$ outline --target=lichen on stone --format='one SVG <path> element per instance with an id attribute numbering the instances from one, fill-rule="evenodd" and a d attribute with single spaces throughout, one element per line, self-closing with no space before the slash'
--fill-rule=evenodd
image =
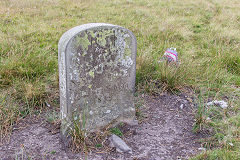
<path id="1" fill-rule="evenodd" d="M 74 44 L 78 45 L 76 44 L 81 44 L 81 45 L 86 52 L 87 50 L 89 45 L 91 45 L 91 43 L 88 38 L 88 35 L 84 32 L 82 32 L 82 35 L 78 35 L 75 37 L 76 43 Z"/>
<path id="2" fill-rule="evenodd" d="M 90 76 L 94 78 L 94 71 L 91 70 L 89 73 Z"/>

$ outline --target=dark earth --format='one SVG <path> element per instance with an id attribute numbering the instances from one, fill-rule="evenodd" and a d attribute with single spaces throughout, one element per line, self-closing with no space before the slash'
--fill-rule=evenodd
<path id="1" fill-rule="evenodd" d="M 139 124 L 135 126 L 123 125 L 118 127 L 124 134 L 122 138 L 133 150 L 133 154 L 119 153 L 112 149 L 107 152 L 97 153 L 93 151 L 86 156 L 74 153 L 69 149 L 64 147 L 60 139 L 59 128 L 59 124 L 53 124 L 46 121 L 43 117 L 35 117 L 27 118 L 16 126 L 8 142 L 3 143 L 0 147 L 0 160 L 9 160 L 16 159 L 21 160 L 26 159 L 43 160 L 41 159 L 52 160 L 84 159 L 95 160 L 169 160 L 186 159 L 200 152 L 202 147 L 199 140 L 205 136 L 198 133 L 194 133 L 192 130 L 194 122 L 194 114 L 195 108 L 192 102 L 192 99 L 185 94 L 177 95 L 166 93 L 156 96 L 140 96 L 143 103 L 140 108 L 139 117 L 140 117 Z"/>

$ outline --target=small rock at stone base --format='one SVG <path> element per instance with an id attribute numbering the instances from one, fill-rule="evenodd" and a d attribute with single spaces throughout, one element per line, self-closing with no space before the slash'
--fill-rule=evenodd
<path id="1" fill-rule="evenodd" d="M 115 147 L 117 152 L 124 153 L 128 153 L 132 154 L 132 149 L 119 137 L 113 134 L 110 138 L 110 145 L 111 147 Z"/>

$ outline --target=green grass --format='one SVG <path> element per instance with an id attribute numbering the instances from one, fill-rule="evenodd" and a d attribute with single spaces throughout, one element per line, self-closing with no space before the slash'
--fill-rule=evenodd
<path id="1" fill-rule="evenodd" d="M 115 128 L 110 128 L 110 132 L 120 137 L 124 136 L 123 135 L 122 131 L 117 127 L 113 127 Z"/>
<path id="2" fill-rule="evenodd" d="M 26 0 L 18 1 L 0 0 L 0 90 L 1 94 L 0 111 L 0 128 L 7 128 L 6 132 L 1 129 L 1 135 L 11 132 L 11 126 L 17 120 L 35 112 L 47 109 L 44 102 L 48 102 L 52 106 L 58 106 L 58 81 L 57 48 L 58 40 L 65 31 L 75 26 L 92 22 L 102 22 L 115 24 L 128 28 L 136 35 L 138 44 L 136 88 L 141 91 L 156 94 L 165 90 L 173 92 L 181 92 L 188 86 L 197 92 L 202 89 L 204 98 L 222 99 L 226 95 L 230 101 L 231 107 L 225 113 L 219 112 L 222 117 L 214 128 L 218 129 L 216 133 L 220 133 L 224 135 L 223 139 L 218 141 L 218 149 L 204 153 L 202 157 L 209 159 L 219 157 L 223 159 L 234 159 L 238 154 L 239 145 L 235 145 L 230 148 L 223 145 L 228 137 L 235 144 L 239 144 L 239 127 L 237 127 L 239 119 L 240 65 L 240 5 L 239 0 L 173 0 L 165 1 L 153 0 L 149 1 L 145 0 L 74 0 L 70 1 L 64 0 Z M 171 66 L 158 62 L 166 49 L 176 46 L 181 64 L 177 66 Z"/>
<path id="3" fill-rule="evenodd" d="M 83 116 L 74 116 L 77 118 L 73 118 L 73 125 L 70 132 L 71 137 L 71 141 L 69 145 L 71 145 L 72 150 L 76 152 L 83 151 L 85 153 L 87 153 L 89 149 L 87 143 L 88 133 L 85 127 L 86 123 L 86 120 L 85 115 L 83 112 Z"/>

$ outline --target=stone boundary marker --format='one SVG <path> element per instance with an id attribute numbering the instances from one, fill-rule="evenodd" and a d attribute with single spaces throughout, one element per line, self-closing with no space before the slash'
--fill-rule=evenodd
<path id="1" fill-rule="evenodd" d="M 132 32 L 122 27 L 110 24 L 98 23 L 91 23 L 78 26 L 71 29 L 64 33 L 60 39 L 58 46 L 59 76 L 60 96 L 61 118 L 61 134 L 64 141 L 67 141 L 69 136 L 69 129 L 71 129 L 74 121 L 81 124 L 83 130 L 90 132 L 98 130 L 110 124 L 110 123 L 115 124 L 122 122 L 130 123 L 134 120 L 135 114 L 133 95 L 135 85 L 136 71 L 136 56 L 137 48 L 136 39 Z"/>

